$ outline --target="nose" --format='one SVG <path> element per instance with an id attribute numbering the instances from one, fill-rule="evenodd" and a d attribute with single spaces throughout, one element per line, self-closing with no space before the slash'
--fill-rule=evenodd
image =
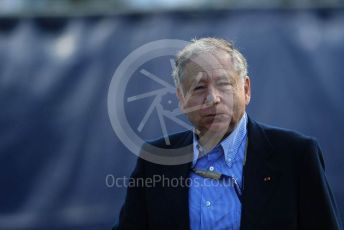
<path id="1" fill-rule="evenodd" d="M 205 99 L 205 103 L 208 104 L 217 104 L 221 101 L 220 100 L 219 96 L 216 90 L 211 88 L 209 88 L 208 93 Z"/>

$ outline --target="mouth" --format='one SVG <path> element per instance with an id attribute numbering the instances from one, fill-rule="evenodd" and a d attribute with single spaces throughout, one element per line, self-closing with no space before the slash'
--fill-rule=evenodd
<path id="1" fill-rule="evenodd" d="M 209 114 L 203 115 L 203 118 L 213 120 L 223 120 L 228 118 L 228 116 L 226 114 L 222 113 L 218 113 L 214 114 Z"/>
<path id="2" fill-rule="evenodd" d="M 210 117 L 219 116 L 223 116 L 227 114 L 224 113 L 207 113 L 209 114 L 204 114 L 203 117 Z"/>
<path id="3" fill-rule="evenodd" d="M 208 115 L 204 115 L 203 117 L 208 118 L 212 118 L 218 116 L 218 114 L 206 114 Z"/>

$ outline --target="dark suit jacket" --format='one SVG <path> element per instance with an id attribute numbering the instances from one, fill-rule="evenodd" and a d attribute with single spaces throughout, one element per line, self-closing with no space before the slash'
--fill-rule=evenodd
<path id="1" fill-rule="evenodd" d="M 291 131 L 284 130 L 263 125 L 248 119 L 248 144 L 246 164 L 243 171 L 244 185 L 242 204 L 241 230 L 255 229 L 277 230 L 306 229 L 322 229 L 327 230 L 342 229 L 335 202 L 324 173 L 324 163 L 321 151 L 316 141 Z M 121 211 L 118 224 L 114 229 L 145 229 L 164 230 L 169 229 L 180 230 L 189 229 L 188 186 L 168 187 L 158 184 L 154 187 L 142 187 L 128 188 L 126 199 Z M 139 158 L 131 178 L 146 178 L 158 175 L 168 178 L 188 178 L 190 171 L 191 163 L 169 166 L 152 163 Z M 175 148 L 190 145 L 190 150 L 192 154 L 192 132 L 188 131 L 170 136 L 171 146 L 166 146 L 162 138 L 150 144 L 165 148 Z"/>

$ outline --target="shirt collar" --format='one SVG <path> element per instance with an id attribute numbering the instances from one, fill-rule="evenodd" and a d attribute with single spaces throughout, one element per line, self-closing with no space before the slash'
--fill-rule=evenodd
<path id="1" fill-rule="evenodd" d="M 247 133 L 247 116 L 246 111 L 235 128 L 230 135 L 220 142 L 220 144 L 223 150 L 225 157 L 226 164 L 230 167 L 231 167 L 232 163 L 235 158 L 239 148 L 243 140 Z M 197 139 L 195 132 L 193 132 L 193 149 L 194 155 L 192 164 L 193 168 L 195 166 L 198 159 L 200 146 Z"/>

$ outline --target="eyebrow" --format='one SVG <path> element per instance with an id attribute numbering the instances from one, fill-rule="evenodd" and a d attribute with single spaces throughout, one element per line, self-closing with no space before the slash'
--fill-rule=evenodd
<path id="1" fill-rule="evenodd" d="M 225 74 L 220 74 L 215 77 L 209 77 L 208 75 L 204 75 L 199 78 L 195 78 L 191 81 L 192 85 L 198 85 L 199 83 L 203 83 L 208 81 L 210 79 L 208 78 L 213 78 L 216 82 L 221 81 L 226 81 L 232 83 L 233 81 L 233 79 L 229 77 L 224 73 Z"/>
<path id="2" fill-rule="evenodd" d="M 222 74 L 218 76 L 217 75 L 216 80 L 226 80 L 230 81 L 230 78 L 224 74 Z"/>

